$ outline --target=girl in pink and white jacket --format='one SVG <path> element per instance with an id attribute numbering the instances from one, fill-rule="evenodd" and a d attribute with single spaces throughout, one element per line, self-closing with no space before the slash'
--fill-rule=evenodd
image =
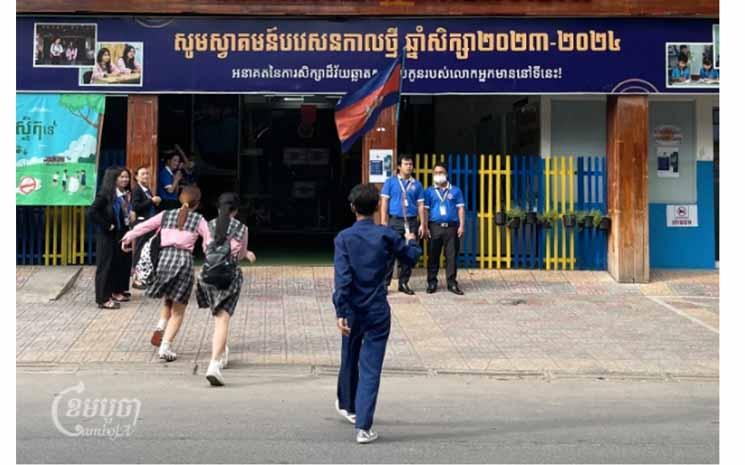
<path id="1" fill-rule="evenodd" d="M 197 239 L 201 235 L 203 248 L 211 242 L 211 236 L 207 222 L 201 214 L 195 211 L 201 198 L 201 192 L 197 186 L 186 186 L 180 195 L 181 208 L 165 211 L 137 225 L 122 238 L 122 250 L 129 251 L 135 239 L 160 227 L 160 251 L 155 279 L 146 292 L 147 297 L 164 298 L 164 303 L 159 324 L 151 340 L 152 345 L 159 345 L 159 357 L 168 362 L 175 360 L 177 356 L 171 349 L 171 345 L 181 326 L 186 308 L 194 285 L 193 249 Z"/>

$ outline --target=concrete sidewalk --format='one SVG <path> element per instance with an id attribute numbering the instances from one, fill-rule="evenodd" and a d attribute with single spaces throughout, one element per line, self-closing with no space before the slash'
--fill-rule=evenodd
<path id="1" fill-rule="evenodd" d="M 718 378 L 718 344 L 719 272 L 654 272 L 651 284 L 616 284 L 607 273 L 578 271 L 462 270 L 458 278 L 466 294 L 463 298 L 442 290 L 432 295 L 425 294 L 424 270 L 416 270 L 411 283 L 417 294 L 411 297 L 392 291 L 389 298 L 394 313 L 385 369 L 395 370 L 554 377 L 581 376 L 668 378 L 674 377 Z M 145 298 L 138 290 L 131 301 L 118 310 L 98 310 L 93 300 L 94 267 L 85 267 L 69 291 L 53 303 L 34 290 L 35 276 L 43 267 L 17 267 L 17 364 L 18 368 L 89 366 L 159 368 L 163 366 L 149 342 L 161 302 Z M 297 365 L 332 371 L 338 364 L 340 338 L 336 329 L 331 296 L 333 270 L 329 267 L 246 267 L 243 292 L 230 327 L 231 358 L 239 370 L 255 365 Z M 194 296 L 174 348 L 181 358 L 170 367 L 192 371 L 196 362 L 202 369 L 210 354 L 212 319 L 208 310 L 197 308 Z"/>

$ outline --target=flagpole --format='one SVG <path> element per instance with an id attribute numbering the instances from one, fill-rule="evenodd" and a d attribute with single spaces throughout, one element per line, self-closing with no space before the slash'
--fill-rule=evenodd
<path id="1" fill-rule="evenodd" d="M 396 142 L 396 147 L 394 147 L 395 152 L 396 156 L 396 160 L 398 160 L 398 153 L 397 149 L 398 145 L 398 135 L 399 123 L 400 111 L 402 95 L 402 89 L 404 78 L 403 74 L 404 68 L 404 64 L 406 53 L 406 48 L 405 46 L 401 56 L 401 64 L 399 80 L 399 85 L 398 102 L 396 108 L 396 113 L 394 134 L 394 138 Z"/>

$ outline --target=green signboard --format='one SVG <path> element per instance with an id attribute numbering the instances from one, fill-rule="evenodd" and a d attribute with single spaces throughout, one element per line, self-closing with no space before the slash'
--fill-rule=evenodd
<path id="1" fill-rule="evenodd" d="M 105 99 L 104 95 L 82 94 L 16 94 L 16 205 L 88 206 L 92 203 L 96 188 L 96 166 L 99 131 L 105 108 Z"/>

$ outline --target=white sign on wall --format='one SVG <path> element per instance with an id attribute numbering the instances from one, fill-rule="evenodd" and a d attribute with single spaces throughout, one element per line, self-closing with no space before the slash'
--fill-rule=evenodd
<path id="1" fill-rule="evenodd" d="M 392 176 L 392 165 L 393 149 L 370 149 L 369 154 L 369 183 L 383 183 Z"/>
<path id="2" fill-rule="evenodd" d="M 679 148 L 676 146 L 657 146 L 657 176 L 663 178 L 677 178 L 680 176 L 679 169 Z"/>
<path id="3" fill-rule="evenodd" d="M 667 221 L 667 227 L 698 227 L 697 205 L 667 205 L 666 213 Z"/>

